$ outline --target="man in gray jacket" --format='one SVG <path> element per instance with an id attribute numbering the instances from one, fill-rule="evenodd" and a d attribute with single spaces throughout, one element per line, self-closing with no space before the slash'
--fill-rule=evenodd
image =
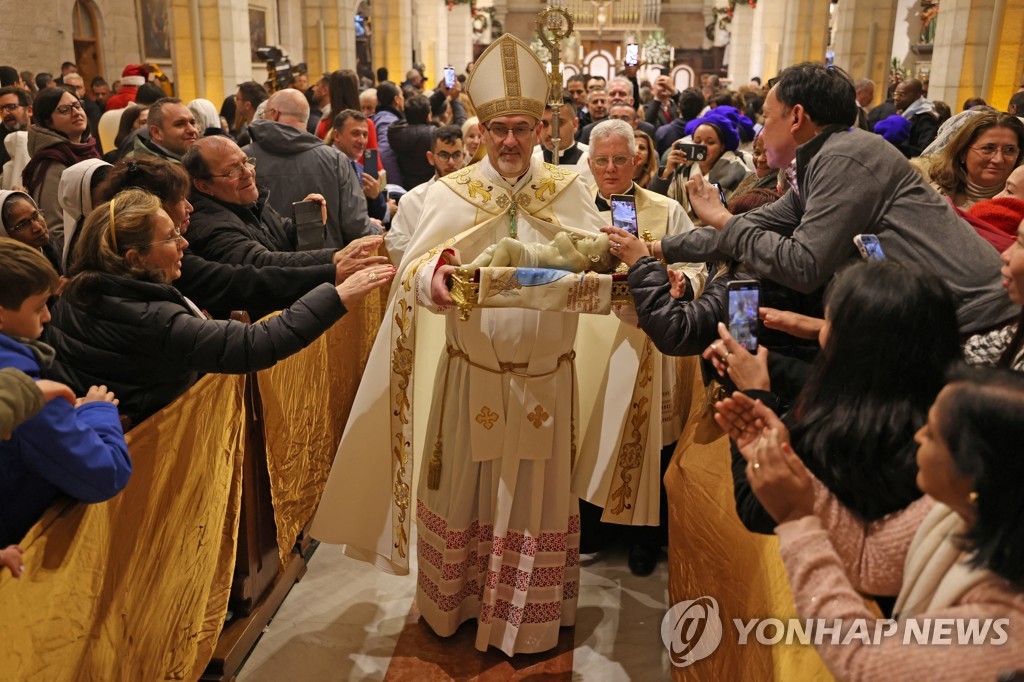
<path id="1" fill-rule="evenodd" d="M 309 105 L 302 93 L 292 88 L 275 92 L 267 102 L 264 121 L 253 123 L 248 129 L 253 142 L 242 150 L 257 160 L 260 184 L 270 189 L 268 203 L 283 216 L 292 216 L 292 202 L 302 201 L 309 193 L 319 193 L 325 198 L 327 208 L 326 247 L 340 248 L 359 237 L 379 232 L 368 219 L 365 198 L 348 161 L 338 150 L 305 131 L 309 112 Z"/>
<path id="2" fill-rule="evenodd" d="M 737 259 L 753 273 L 800 292 L 811 292 L 827 283 L 840 267 L 859 257 L 852 238 L 859 233 L 877 234 L 886 256 L 937 273 L 957 298 L 960 330 L 966 333 L 989 329 L 1020 314 L 1001 288 L 999 254 L 953 211 L 952 206 L 923 180 L 897 149 L 880 137 L 855 127 L 857 117 L 854 86 L 842 70 L 811 62 L 785 68 L 764 103 L 765 125 L 761 134 L 771 168 L 785 169 L 792 189 L 772 204 L 735 217 L 718 200 L 718 190 L 697 176 L 686 184 L 692 206 L 707 227 L 668 237 L 653 246 L 654 254 L 672 262 Z"/>

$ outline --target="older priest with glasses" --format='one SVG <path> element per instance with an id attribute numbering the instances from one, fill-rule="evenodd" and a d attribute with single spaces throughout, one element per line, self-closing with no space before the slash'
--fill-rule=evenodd
<path id="1" fill-rule="evenodd" d="M 548 90 L 545 68 L 525 43 L 506 33 L 480 56 L 466 86 L 484 130 L 485 159 L 460 171 L 437 179 L 425 197 L 423 210 L 401 263 L 383 326 L 378 335 L 312 529 L 319 540 L 344 544 L 346 553 L 399 575 L 409 572 L 410 518 L 417 516 L 418 607 L 430 629 L 442 636 L 452 635 L 465 620 L 477 619 L 476 647 L 482 652 L 492 645 L 508 655 L 540 652 L 556 647 L 560 627 L 574 625 L 579 584 L 579 499 L 569 490 L 584 426 L 578 419 L 580 402 L 576 389 L 577 314 L 517 308 L 477 308 L 462 322 L 445 283 L 457 264 L 470 262 L 489 246 L 508 236 L 524 242 L 548 242 L 561 232 L 593 236 L 604 223 L 578 174 L 549 165 L 533 156 Z M 413 498 L 413 455 L 423 460 Z"/>

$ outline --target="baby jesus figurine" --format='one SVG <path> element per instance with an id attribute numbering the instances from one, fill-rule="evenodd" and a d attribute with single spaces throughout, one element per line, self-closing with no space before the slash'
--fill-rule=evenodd
<path id="1" fill-rule="evenodd" d="M 609 251 L 609 237 L 606 233 L 590 237 L 577 237 L 561 231 L 550 243 L 524 243 L 509 237 L 503 238 L 483 251 L 475 260 L 461 267 L 472 270 L 483 267 L 503 267 L 548 268 L 573 272 L 582 272 L 588 270 L 600 273 L 613 272 L 615 262 Z"/>

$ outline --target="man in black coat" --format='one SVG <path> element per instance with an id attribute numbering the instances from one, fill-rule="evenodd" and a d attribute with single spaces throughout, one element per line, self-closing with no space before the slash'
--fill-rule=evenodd
<path id="1" fill-rule="evenodd" d="M 389 145 L 394 152 L 399 164 L 405 189 L 410 190 L 434 177 L 434 169 L 426 159 L 426 153 L 431 150 L 433 127 L 430 122 L 430 102 L 425 96 L 418 95 L 406 100 L 404 110 L 406 120 L 393 123 L 388 130 Z"/>

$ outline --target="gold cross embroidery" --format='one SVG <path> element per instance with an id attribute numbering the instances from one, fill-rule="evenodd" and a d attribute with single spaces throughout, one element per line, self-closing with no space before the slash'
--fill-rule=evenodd
<path id="1" fill-rule="evenodd" d="M 541 405 L 537 404 L 532 412 L 528 415 L 528 419 L 532 422 L 535 428 L 540 428 L 542 425 L 550 416 L 542 407 Z"/>
<path id="2" fill-rule="evenodd" d="M 498 414 L 492 411 L 486 406 L 484 406 L 480 413 L 476 417 L 476 421 L 481 424 L 484 428 L 488 430 L 492 429 L 498 418 Z"/>

